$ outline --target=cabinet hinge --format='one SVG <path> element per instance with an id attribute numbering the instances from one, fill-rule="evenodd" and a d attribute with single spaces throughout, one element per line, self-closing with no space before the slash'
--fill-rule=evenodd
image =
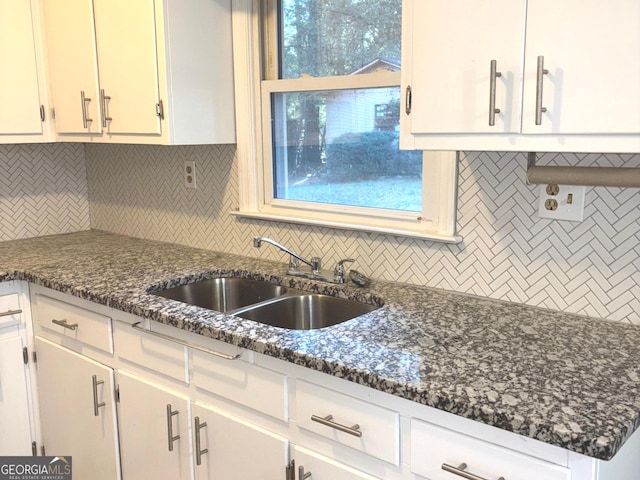
<path id="1" fill-rule="evenodd" d="M 410 115 L 412 106 L 412 90 L 410 85 L 409 84 L 406 88 L 405 107 L 405 111 L 407 115 Z"/>
<path id="2" fill-rule="evenodd" d="M 156 104 L 156 115 L 162 120 L 164 120 L 164 111 L 163 102 L 160 98 L 159 103 Z"/>
<path id="3" fill-rule="evenodd" d="M 40 117 L 42 122 L 46 121 L 45 120 L 45 109 L 44 105 L 40 105 Z"/>
<path id="4" fill-rule="evenodd" d="M 55 112 L 55 108 L 52 108 L 51 111 L 51 119 L 54 120 L 55 120 L 56 117 Z"/>
<path id="5" fill-rule="evenodd" d="M 37 445 L 35 441 L 33 441 L 32 444 L 32 456 L 37 456 Z"/>
<path id="6" fill-rule="evenodd" d="M 115 387 L 115 398 L 117 403 L 120 403 L 120 392 L 119 387 L 117 384 Z"/>
<path id="7" fill-rule="evenodd" d="M 32 360 L 34 364 L 37 363 L 37 355 L 35 349 L 32 354 Z"/>
<path id="8" fill-rule="evenodd" d="M 27 347 L 23 347 L 23 352 L 22 350 L 23 356 L 23 362 L 25 365 L 28 364 L 29 359 L 28 356 L 28 351 Z"/>

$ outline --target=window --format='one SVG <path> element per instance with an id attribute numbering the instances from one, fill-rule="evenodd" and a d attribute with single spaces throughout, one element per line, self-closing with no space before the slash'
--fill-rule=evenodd
<path id="1" fill-rule="evenodd" d="M 455 153 L 430 153 L 431 160 L 425 161 L 422 152 L 398 150 L 402 99 L 400 87 L 401 54 L 400 50 L 401 0 L 234 0 L 234 48 L 237 96 L 239 124 L 238 147 L 240 166 L 240 215 L 285 221 L 408 235 L 447 241 L 460 241 L 455 235 Z M 239 125 L 245 120 L 248 130 Z"/>

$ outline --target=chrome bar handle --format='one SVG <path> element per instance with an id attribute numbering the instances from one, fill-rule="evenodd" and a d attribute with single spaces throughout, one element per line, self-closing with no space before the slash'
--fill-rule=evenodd
<path id="1" fill-rule="evenodd" d="M 295 480 L 295 460 L 291 460 L 289 464 L 285 466 L 285 480 Z"/>
<path id="2" fill-rule="evenodd" d="M 143 322 L 137 322 L 131 325 L 134 329 L 163 339 L 168 340 L 187 347 L 228 360 L 235 360 L 241 357 L 241 352 L 235 355 L 231 355 L 225 354 L 183 341 L 173 337 L 149 330 L 139 326 Z"/>
<path id="3" fill-rule="evenodd" d="M 22 310 L 20 309 L 16 310 L 9 310 L 5 312 L 0 313 L 0 317 L 8 316 L 17 315 L 22 313 Z"/>
<path id="4" fill-rule="evenodd" d="M 195 420 L 195 445 L 196 461 L 196 465 L 201 465 L 202 461 L 202 455 L 206 454 L 208 453 L 208 449 L 201 450 L 201 442 L 200 429 L 207 427 L 207 422 L 200 423 L 200 419 L 196 415 Z"/>
<path id="5" fill-rule="evenodd" d="M 86 130 L 88 128 L 89 122 L 90 122 L 94 121 L 92 119 L 88 117 L 87 107 L 87 103 L 91 102 L 91 98 L 87 98 L 84 91 L 81 91 L 81 104 L 82 108 L 83 126 Z"/>
<path id="6" fill-rule="evenodd" d="M 497 60 L 491 60 L 490 65 L 490 88 L 489 111 L 489 126 L 495 126 L 495 115 L 501 113 L 500 108 L 496 108 L 496 79 L 502 76 L 501 72 L 497 71 Z"/>
<path id="7" fill-rule="evenodd" d="M 467 480 L 487 480 L 486 478 L 475 475 L 466 471 L 467 464 L 463 462 L 457 467 L 452 466 L 445 463 L 442 464 L 441 468 L 445 471 L 459 476 Z M 500 476 L 497 480 L 505 480 L 504 476 Z"/>
<path id="8" fill-rule="evenodd" d="M 360 429 L 360 425 L 356 424 L 350 427 L 337 423 L 333 421 L 333 416 L 329 415 L 322 417 L 316 415 L 312 415 L 311 418 L 312 421 L 322 424 L 357 437 L 362 437 L 362 432 Z"/>
<path id="9" fill-rule="evenodd" d="M 102 380 L 98 381 L 96 375 L 92 375 L 93 393 L 94 416 L 99 416 L 99 408 L 104 406 L 107 404 L 104 402 L 98 403 L 98 390 L 97 392 L 98 385 L 102 385 L 105 383 Z"/>
<path id="10" fill-rule="evenodd" d="M 543 75 L 550 73 L 548 70 L 544 68 L 544 56 L 537 56 L 537 69 L 536 92 L 536 106 L 535 121 L 535 125 L 542 125 L 542 113 L 547 111 L 546 107 L 543 107 Z"/>
<path id="11" fill-rule="evenodd" d="M 107 105 L 107 101 L 111 101 L 111 97 L 106 95 L 104 89 L 100 89 L 100 96 L 102 115 L 102 124 L 103 128 L 107 128 L 107 122 L 112 122 L 112 117 L 107 116 L 108 114 Z"/>
<path id="12" fill-rule="evenodd" d="M 77 323 L 73 324 L 68 324 L 66 319 L 59 320 L 55 319 L 52 319 L 52 323 L 63 327 L 66 329 L 72 330 L 76 330 L 78 328 L 78 324 Z"/>
<path id="13" fill-rule="evenodd" d="M 310 477 L 311 477 L 312 473 L 310 472 L 306 472 L 305 474 L 304 466 L 299 466 L 298 471 L 298 480 L 305 480 Z"/>
<path id="14" fill-rule="evenodd" d="M 179 414 L 179 411 L 173 411 L 171 405 L 172 404 L 167 404 L 167 421 L 168 443 L 168 450 L 173 451 L 173 442 L 180 439 L 180 434 L 173 436 L 173 430 L 172 417 Z"/>

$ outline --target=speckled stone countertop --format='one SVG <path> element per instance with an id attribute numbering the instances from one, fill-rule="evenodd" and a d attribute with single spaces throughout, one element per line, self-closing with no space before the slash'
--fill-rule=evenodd
<path id="1" fill-rule="evenodd" d="M 369 289 L 315 283 L 286 276 L 286 264 L 93 231 L 0 243 L 0 281 L 17 279 L 32 282 L 140 316 L 171 325 L 353 381 L 360 384 L 596 458 L 610 459 L 640 424 L 640 327 L 404 284 L 374 281 Z M 149 290 L 221 275 L 244 276 L 373 303 L 384 301 L 383 308 L 344 323 L 319 330 L 293 331 L 264 325 L 154 296 Z"/>

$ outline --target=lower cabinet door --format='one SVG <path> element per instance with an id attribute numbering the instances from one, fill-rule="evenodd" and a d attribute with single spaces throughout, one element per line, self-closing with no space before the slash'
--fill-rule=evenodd
<path id="1" fill-rule="evenodd" d="M 0 455 L 7 456 L 28 456 L 32 454 L 29 406 L 27 391 L 27 383 L 28 379 L 26 370 L 23 360 L 22 339 L 18 336 L 0 341 L 0 426 Z"/>
<path id="2" fill-rule="evenodd" d="M 288 460 L 288 440 L 273 433 L 217 410 L 195 403 L 193 403 L 194 460 L 196 480 L 269 480 L 285 478 L 285 470 Z"/>
<path id="3" fill-rule="evenodd" d="M 358 470 L 340 463 L 299 446 L 295 446 L 293 456 L 295 463 L 295 477 L 301 479 L 309 475 L 307 478 L 315 480 L 381 480 L 376 477 L 374 477 Z"/>
<path id="4" fill-rule="evenodd" d="M 117 378 L 120 400 L 118 410 L 121 453 L 122 476 L 126 480 L 157 479 L 186 480 L 191 478 L 190 406 L 189 401 L 183 397 L 118 370 Z"/>
<path id="5" fill-rule="evenodd" d="M 113 371 L 112 369 L 43 339 L 36 338 L 38 392 L 40 399 L 42 437 L 46 455 L 63 456 L 72 456 L 73 479 L 112 480 L 120 478 Z"/>

